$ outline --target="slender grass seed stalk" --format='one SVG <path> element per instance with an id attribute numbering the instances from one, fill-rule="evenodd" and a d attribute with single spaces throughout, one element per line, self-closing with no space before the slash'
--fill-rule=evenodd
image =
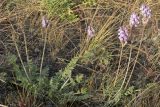
<path id="1" fill-rule="evenodd" d="M 42 57 L 41 56 L 40 75 L 42 75 L 42 67 L 43 67 L 44 55 L 45 55 L 46 45 L 47 44 L 47 26 L 48 26 L 48 20 L 46 20 L 44 16 L 42 17 L 42 26 L 44 28 L 44 32 L 42 31 L 42 35 L 44 35 L 46 37 L 44 38 L 44 46 L 43 46 Z M 42 30 L 43 30 L 43 29 Z"/>

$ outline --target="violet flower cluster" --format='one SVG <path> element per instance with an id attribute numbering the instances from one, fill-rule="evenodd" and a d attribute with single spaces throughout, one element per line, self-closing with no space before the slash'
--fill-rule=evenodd
<path id="1" fill-rule="evenodd" d="M 118 31 L 118 33 L 119 37 L 118 37 L 122 44 L 124 42 L 126 45 L 128 38 L 128 31 L 126 27 L 120 27 Z"/>
<path id="2" fill-rule="evenodd" d="M 140 22 L 139 20 L 139 16 L 134 12 L 133 12 L 130 17 L 130 26 L 133 27 L 137 27 Z"/>
<path id="3" fill-rule="evenodd" d="M 142 16 L 149 19 L 150 17 L 151 19 L 151 11 L 150 7 L 145 4 L 142 4 L 140 8 Z"/>
<path id="4" fill-rule="evenodd" d="M 143 24 L 147 24 L 149 20 L 151 17 L 151 11 L 150 7 L 145 4 L 142 4 L 140 8 L 141 13 L 142 17 L 142 22 Z"/>
<path id="5" fill-rule="evenodd" d="M 142 24 L 145 25 L 146 25 L 151 17 L 151 11 L 150 7 L 145 4 L 142 4 L 140 7 L 140 9 L 142 17 Z M 118 33 L 119 37 L 118 37 L 120 41 L 123 45 L 124 42 L 126 44 L 128 40 L 128 35 L 129 37 L 127 27 L 123 27 L 125 26 L 121 27 L 120 27 L 118 31 Z M 132 27 L 137 27 L 140 23 L 140 17 L 134 12 L 133 12 L 130 17 L 129 24 L 132 30 Z"/>

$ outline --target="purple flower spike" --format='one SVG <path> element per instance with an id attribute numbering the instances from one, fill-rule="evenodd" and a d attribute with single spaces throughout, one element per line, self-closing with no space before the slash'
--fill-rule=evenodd
<path id="1" fill-rule="evenodd" d="M 134 11 L 131 15 L 130 20 L 130 26 L 133 27 L 137 27 L 140 22 L 139 21 L 139 17 Z"/>
<path id="2" fill-rule="evenodd" d="M 120 27 L 118 31 L 118 33 L 119 37 L 118 37 L 120 41 L 121 42 L 126 44 L 128 39 L 128 31 L 126 27 Z"/>
<path id="3" fill-rule="evenodd" d="M 141 14 L 144 16 L 142 17 L 151 18 L 151 11 L 150 7 L 145 4 L 142 4 L 140 8 L 141 12 Z"/>
<path id="4" fill-rule="evenodd" d="M 95 32 L 96 31 L 92 28 L 94 27 L 88 26 L 87 31 L 87 35 L 90 39 L 91 38 L 94 36 Z"/>
<path id="5" fill-rule="evenodd" d="M 48 19 L 47 21 L 44 15 L 42 18 L 42 27 L 45 28 L 48 26 Z"/>
<path id="6" fill-rule="evenodd" d="M 143 16 L 142 20 L 143 24 L 147 24 L 149 20 L 151 17 L 151 11 L 150 7 L 145 4 L 142 4 L 140 8 L 142 16 Z"/>

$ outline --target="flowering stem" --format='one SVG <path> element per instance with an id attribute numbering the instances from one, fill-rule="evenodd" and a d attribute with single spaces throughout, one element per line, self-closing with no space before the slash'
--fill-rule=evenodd
<path id="1" fill-rule="evenodd" d="M 122 48 L 121 49 L 119 62 L 117 71 L 116 76 L 114 81 L 114 85 L 115 87 L 116 83 L 118 77 L 120 66 L 122 58 L 123 50 L 124 45 L 122 43 Z"/>
<path id="2" fill-rule="evenodd" d="M 144 25 L 142 33 L 142 35 L 138 49 L 138 54 L 137 52 L 136 58 L 134 62 L 134 63 L 131 73 L 127 82 L 125 88 L 126 89 L 132 76 L 136 63 L 139 56 L 140 50 L 143 40 L 144 35 L 145 25 Z"/>
<path id="3" fill-rule="evenodd" d="M 122 88 L 126 80 L 129 69 L 129 66 L 131 61 L 132 49 L 132 45 L 131 47 L 129 57 L 128 65 L 127 66 L 127 70 L 123 81 L 122 86 Z"/>
<path id="4" fill-rule="evenodd" d="M 125 74 L 125 76 L 123 80 L 122 84 L 120 88 L 115 95 L 115 96 L 120 92 L 124 85 L 126 80 L 129 69 L 129 67 L 131 59 L 132 48 L 131 46 L 129 57 L 128 65 L 127 66 L 127 70 Z M 132 35 L 132 28 L 130 32 L 130 38 Z M 132 45 L 132 42 L 131 43 Z"/>
<path id="5" fill-rule="evenodd" d="M 119 28 L 118 33 L 119 37 L 118 37 L 120 41 L 122 44 L 122 48 L 121 49 L 119 62 L 117 71 L 114 83 L 114 87 L 115 86 L 118 76 L 121 62 L 122 56 L 123 48 L 126 44 L 128 39 L 128 31 L 126 27 L 123 26 Z"/>
<path id="6" fill-rule="evenodd" d="M 119 91 L 122 89 L 125 83 L 129 69 L 129 67 L 131 60 L 132 50 L 132 46 L 131 46 L 130 50 L 129 59 L 127 66 L 127 68 L 124 79 L 120 88 Z M 132 35 L 132 29 L 131 27 L 130 34 L 130 38 Z M 131 40 L 131 45 L 132 45 L 132 41 Z"/>
<path id="7" fill-rule="evenodd" d="M 47 29 L 45 29 L 45 33 L 44 37 L 45 35 L 44 43 L 42 56 L 40 68 L 40 76 L 42 76 L 42 69 L 44 57 L 45 52 L 46 48 L 47 38 Z M 42 31 L 42 33 L 43 33 L 43 32 Z"/>

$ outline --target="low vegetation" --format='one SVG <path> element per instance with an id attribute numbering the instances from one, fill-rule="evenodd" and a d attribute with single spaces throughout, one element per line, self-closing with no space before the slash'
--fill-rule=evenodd
<path id="1" fill-rule="evenodd" d="M 160 102 L 160 50 L 160 1 L 156 0 L 1 0 L 0 3 L 0 82 L 0 106 L 5 107 L 160 107 Z"/>

